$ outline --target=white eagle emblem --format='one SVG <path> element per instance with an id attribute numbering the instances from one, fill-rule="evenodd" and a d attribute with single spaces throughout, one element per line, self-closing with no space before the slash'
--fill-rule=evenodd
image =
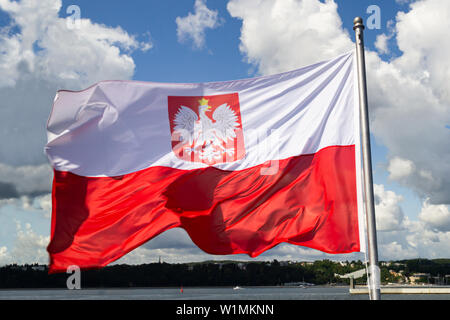
<path id="1" fill-rule="evenodd" d="M 180 135 L 180 140 L 186 145 L 182 151 L 189 155 L 192 153 L 200 159 L 206 162 L 212 162 L 216 160 L 222 159 L 224 155 L 232 157 L 235 153 L 235 147 L 226 147 L 229 140 L 233 141 L 236 137 L 236 130 L 239 126 L 238 118 L 234 110 L 226 103 L 219 106 L 215 109 L 210 118 L 206 113 L 212 111 L 206 99 L 202 98 L 199 102 L 199 116 L 190 108 L 182 105 L 176 112 L 174 120 L 174 131 Z"/>

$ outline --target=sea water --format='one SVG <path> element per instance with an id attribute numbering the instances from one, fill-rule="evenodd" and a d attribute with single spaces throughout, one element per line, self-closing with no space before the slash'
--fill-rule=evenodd
<path id="1" fill-rule="evenodd" d="M 12 290 L 0 289 L 0 300 L 368 300 L 370 296 L 363 294 L 353 295 L 349 293 L 349 287 L 314 286 L 312 287 L 244 287 L 240 288 L 226 287 L 184 287 L 181 291 L 181 288 L 123 288 L 111 289 L 113 288 L 71 290 L 65 289 L 18 289 Z M 382 294 L 382 300 L 450 300 L 450 294 Z"/>

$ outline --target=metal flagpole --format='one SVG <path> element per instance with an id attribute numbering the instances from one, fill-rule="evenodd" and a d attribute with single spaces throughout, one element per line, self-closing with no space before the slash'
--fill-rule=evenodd
<path id="1" fill-rule="evenodd" d="M 357 16 L 354 20 L 354 29 L 356 37 L 356 47 L 359 91 L 360 113 L 360 119 L 361 127 L 363 160 L 364 182 L 364 188 L 368 239 L 369 261 L 369 269 L 370 279 L 368 279 L 370 296 L 372 300 L 380 300 L 380 270 L 378 266 L 378 255 L 376 229 L 373 184 L 370 140 L 368 107 L 365 63 L 364 46 L 363 29 L 364 31 L 363 19 Z"/>

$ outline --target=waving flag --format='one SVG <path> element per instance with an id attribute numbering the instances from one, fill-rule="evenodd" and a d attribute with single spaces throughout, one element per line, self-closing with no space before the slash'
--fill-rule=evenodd
<path id="1" fill-rule="evenodd" d="M 193 242 L 207 253 L 219 255 L 245 253 L 254 257 L 282 242 L 304 246 L 330 253 L 346 253 L 364 250 L 359 160 L 359 119 L 354 56 L 353 51 L 331 60 L 281 74 L 227 82 L 180 84 L 127 81 L 102 81 L 82 91 L 58 91 L 48 123 L 48 141 L 45 150 L 54 169 L 51 239 L 48 249 L 50 256 L 50 272 L 65 271 L 69 264 L 91 269 L 105 266 L 168 229 L 180 227 L 186 230 Z"/>

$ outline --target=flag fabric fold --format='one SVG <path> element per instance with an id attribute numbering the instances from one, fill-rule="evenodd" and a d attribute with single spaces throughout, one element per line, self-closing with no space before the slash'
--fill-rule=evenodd
<path id="1" fill-rule="evenodd" d="M 50 243 L 47 249 L 50 256 L 50 272 L 61 272 L 73 264 L 85 269 L 103 267 L 167 230 L 176 227 L 183 228 L 197 246 L 207 253 L 220 255 L 244 253 L 254 257 L 282 242 L 304 246 L 330 253 L 345 253 L 363 251 L 365 247 L 359 170 L 359 119 L 354 54 L 350 52 L 334 59 L 281 74 L 226 82 L 179 84 L 126 81 L 102 81 L 82 91 L 58 91 L 47 126 L 48 140 L 45 150 L 54 171 L 52 198 L 52 219 Z"/>

